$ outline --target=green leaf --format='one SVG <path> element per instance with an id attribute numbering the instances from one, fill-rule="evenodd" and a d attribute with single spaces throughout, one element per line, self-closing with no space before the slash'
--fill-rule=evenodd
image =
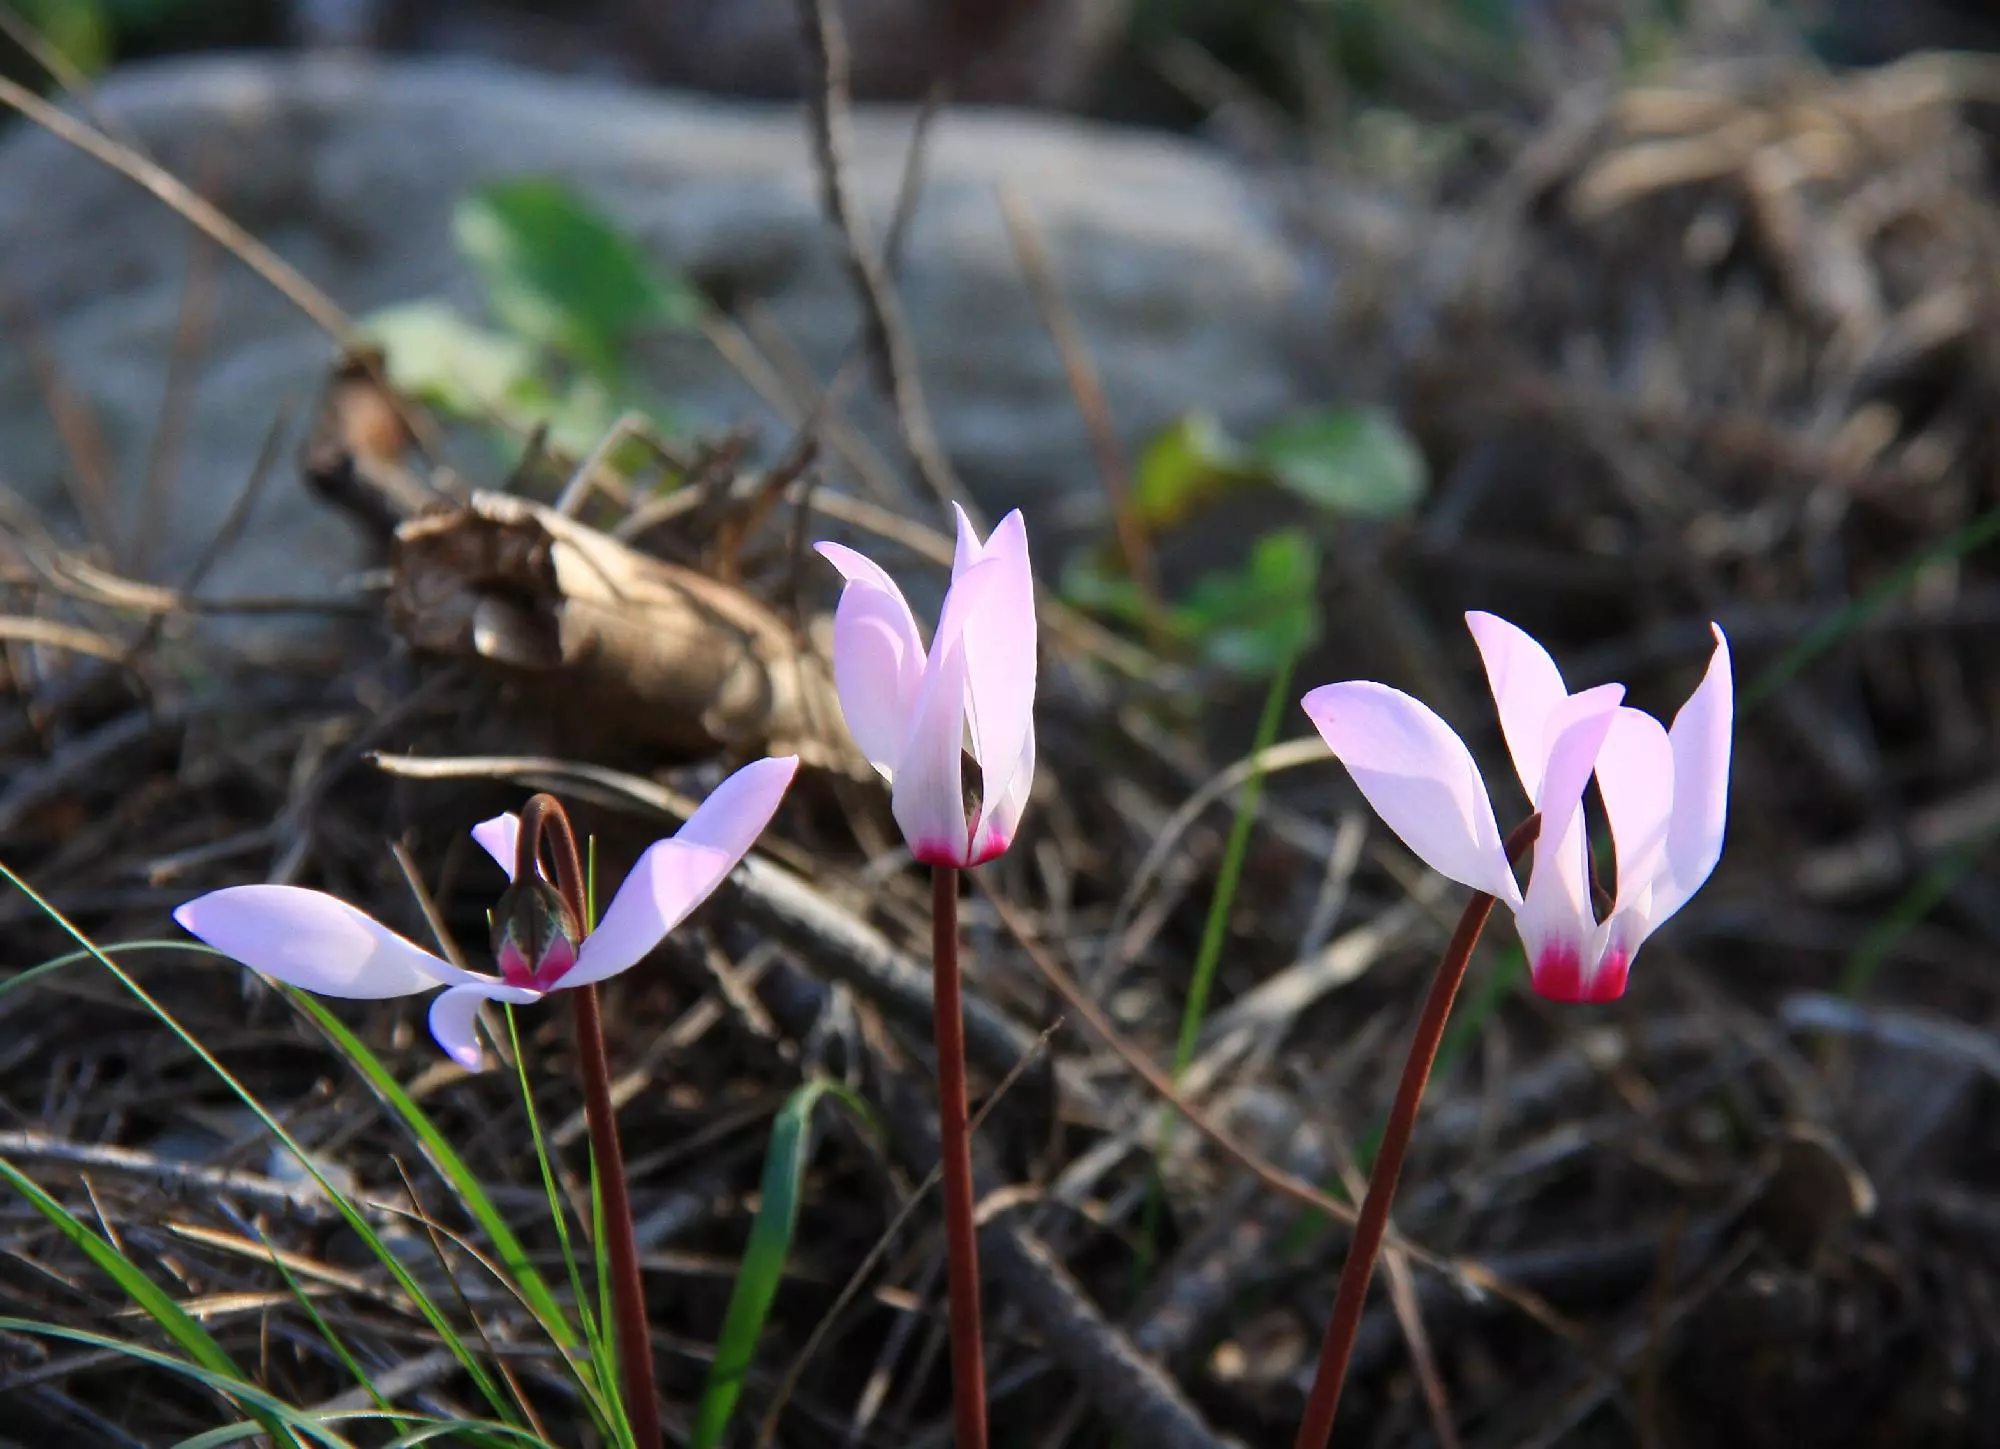
<path id="1" fill-rule="evenodd" d="M 110 68 L 116 46 L 111 18 L 98 0 L 13 0 L 22 18 L 40 33 L 45 43 L 84 75 L 96 75 Z"/>
<path id="2" fill-rule="evenodd" d="M 1369 517 L 1389 517 L 1405 513 L 1421 500 L 1428 482 L 1424 458 L 1410 437 L 1391 416 L 1370 408 L 1339 408 L 1299 414 L 1270 429 L 1256 441 L 1255 455 L 1277 485 L 1305 501 L 1332 512 Z"/>
<path id="3" fill-rule="evenodd" d="M 1284 528 L 1259 538 L 1244 566 L 1236 572 L 1207 574 L 1191 588 L 1187 600 L 1173 611 L 1178 625 L 1195 636 L 1211 662 L 1248 675 L 1269 675 L 1311 646 L 1318 636 L 1317 584 L 1318 549 L 1303 532 Z"/>
<path id="4" fill-rule="evenodd" d="M 1144 628 L 1155 622 L 1166 625 L 1170 633 L 1175 631 L 1177 621 L 1169 609 L 1165 618 L 1152 622 L 1144 592 L 1134 580 L 1121 573 L 1108 572 L 1102 562 L 1086 553 L 1078 553 L 1066 563 L 1062 577 L 1061 591 L 1066 600 L 1077 607 L 1135 628 Z"/>
<path id="5" fill-rule="evenodd" d="M 716 1449 L 728 1425 L 782 1276 L 795 1229 L 811 1154 L 811 1122 L 815 1107 L 829 1092 L 866 1118 L 867 1106 L 840 1083 L 816 1079 L 799 1085 L 774 1120 L 762 1178 L 759 1205 L 690 1435 L 691 1449 Z"/>
<path id="6" fill-rule="evenodd" d="M 452 218 L 457 245 L 481 277 L 494 318 L 517 337 L 552 348 L 579 367 L 611 379 L 619 376 L 621 350 L 634 334 L 653 325 L 690 325 L 699 309 L 691 291 L 656 271 L 639 247 L 618 227 L 559 181 L 530 178 L 489 184 L 460 202 Z"/>
<path id="7" fill-rule="evenodd" d="M 1211 414 L 1196 412 L 1183 415 L 1148 443 L 1136 462 L 1132 495 L 1133 508 L 1142 527 L 1153 534 L 1176 527 L 1209 502 L 1256 477 L 1249 453 Z"/>
<path id="8" fill-rule="evenodd" d="M 534 349 L 523 341 L 473 324 L 448 304 L 438 301 L 417 301 L 384 309 L 364 321 L 364 332 L 384 348 L 389 379 L 396 388 L 423 402 L 460 417 L 485 418 L 508 413 L 515 406 L 530 401 L 539 385 Z"/>

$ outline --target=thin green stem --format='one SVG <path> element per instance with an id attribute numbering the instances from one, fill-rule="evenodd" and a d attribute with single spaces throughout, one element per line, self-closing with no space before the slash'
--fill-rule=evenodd
<path id="1" fill-rule="evenodd" d="M 1249 756 L 1250 765 L 1225 844 L 1182 1016 L 1172 1070 L 1176 1085 L 1193 1060 L 1227 933 L 1227 925 L 1240 884 L 1266 776 L 1258 761 L 1276 738 L 1289 696 L 1296 655 L 1288 653 L 1271 677 Z M 1156 1248 L 1164 1199 L 1158 1167 L 1170 1148 L 1178 1117 L 1163 1111 L 1155 1144 L 1154 1162 L 1138 1233 L 1137 1267 L 1142 1274 L 1150 1269 Z"/>
<path id="2" fill-rule="evenodd" d="M 1224 943 L 1234 898 L 1240 885 L 1252 830 L 1266 779 L 1258 761 L 1275 738 L 1288 700 L 1295 659 L 1289 654 L 1273 675 L 1263 705 L 1250 757 L 1250 767 L 1226 841 L 1181 1023 L 1172 1068 L 1177 1081 L 1193 1060 Z"/>

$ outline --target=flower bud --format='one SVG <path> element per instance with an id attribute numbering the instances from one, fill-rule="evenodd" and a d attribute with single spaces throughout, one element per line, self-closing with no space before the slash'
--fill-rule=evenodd
<path id="1" fill-rule="evenodd" d="M 492 918 L 492 949 L 504 980 L 512 986 L 549 990 L 575 965 L 582 931 L 556 888 L 536 874 L 510 885 L 495 907 Z"/>

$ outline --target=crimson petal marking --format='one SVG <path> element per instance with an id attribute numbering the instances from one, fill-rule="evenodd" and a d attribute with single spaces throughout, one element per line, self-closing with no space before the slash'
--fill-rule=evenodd
<path id="1" fill-rule="evenodd" d="M 1546 717 L 1540 767 L 1541 790 L 1535 802 L 1542 819 L 1529 884 L 1516 921 L 1531 960 L 1576 958 L 1579 976 L 1586 981 L 1595 966 L 1602 939 L 1591 900 L 1587 866 L 1587 832 L 1581 808 L 1582 796 L 1624 693 L 1622 686 L 1611 683 L 1566 698 Z"/>

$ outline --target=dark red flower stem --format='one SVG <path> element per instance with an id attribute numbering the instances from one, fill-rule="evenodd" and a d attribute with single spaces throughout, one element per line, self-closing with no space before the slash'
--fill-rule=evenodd
<path id="1" fill-rule="evenodd" d="M 974 1195 L 957 926 L 958 868 L 950 866 L 933 866 L 934 1026 L 938 1067 L 940 1146 L 947 1240 L 948 1296 L 953 1373 L 954 1449 L 987 1449 L 986 1394 Z"/>
<path id="2" fill-rule="evenodd" d="M 1496 900 L 1492 895 L 1478 892 L 1470 898 L 1442 956 L 1412 1040 L 1343 1267 L 1318 1366 L 1293 1449 L 1324 1449 L 1330 1438 L 1372 1276 L 1388 1226 L 1390 1209 L 1415 1127 L 1420 1106 L 1452 1008 L 1477 943 Z M 1539 833 L 1540 815 L 1533 816 L 1511 833 L 1504 846 L 1510 860 L 1528 848 Z"/>
<path id="3" fill-rule="evenodd" d="M 615 1337 L 624 1391 L 626 1416 L 639 1449 L 656 1449 L 662 1442 L 647 1313 L 622 1151 L 618 1134 L 598 990 L 594 984 L 570 990 L 588 1127 L 599 1180 L 615 1322 Z M 556 888 L 580 929 L 588 919 L 586 882 L 573 830 L 561 804 L 553 796 L 538 793 L 522 810 L 516 876 L 534 868 L 542 840 L 549 842 Z"/>

